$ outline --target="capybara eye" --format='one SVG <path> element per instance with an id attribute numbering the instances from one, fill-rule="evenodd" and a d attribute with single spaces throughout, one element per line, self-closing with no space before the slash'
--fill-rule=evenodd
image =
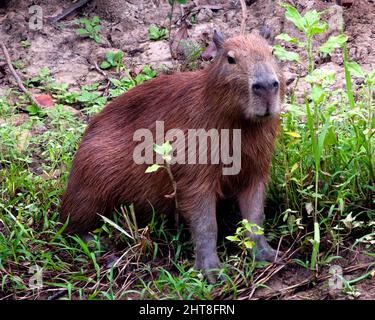
<path id="1" fill-rule="evenodd" d="M 230 64 L 236 64 L 236 61 L 234 57 L 228 55 L 227 57 L 229 65 Z"/>

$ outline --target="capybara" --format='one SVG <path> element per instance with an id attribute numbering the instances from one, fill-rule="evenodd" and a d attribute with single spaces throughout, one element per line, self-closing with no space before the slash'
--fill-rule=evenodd
<path id="1" fill-rule="evenodd" d="M 284 97 L 285 86 L 283 76 L 273 56 L 272 51 L 266 40 L 257 35 L 238 36 L 224 40 L 221 33 L 215 32 L 213 39 L 216 49 L 216 56 L 210 65 L 203 70 L 162 75 L 133 88 L 111 102 L 90 121 L 73 161 L 66 191 L 62 199 L 61 221 L 69 220 L 66 232 L 71 233 L 83 233 L 91 230 L 101 221 L 99 214 L 107 216 L 121 205 L 134 204 L 137 220 L 147 216 L 153 211 L 173 216 L 175 209 L 174 190 L 167 170 L 161 169 L 153 173 L 144 173 L 149 164 L 135 164 L 132 151 L 141 143 L 133 137 L 137 129 L 147 129 L 155 135 L 157 121 L 164 121 L 164 130 L 179 129 L 186 135 L 189 129 L 240 130 L 240 171 L 236 174 L 228 175 L 223 173 L 224 162 L 215 163 L 172 164 L 170 168 L 177 187 L 178 213 L 190 226 L 195 246 L 196 268 L 206 270 L 216 268 L 220 265 L 217 253 L 217 234 L 216 205 L 218 200 L 228 198 L 237 200 L 242 217 L 262 227 L 264 218 L 263 210 L 265 189 L 268 178 L 270 164 L 279 125 L 280 105 Z M 256 244 L 256 256 L 258 260 L 271 261 L 275 260 L 276 250 L 272 249 L 263 235 L 248 234 Z M 212 150 L 212 141 L 206 150 Z"/>

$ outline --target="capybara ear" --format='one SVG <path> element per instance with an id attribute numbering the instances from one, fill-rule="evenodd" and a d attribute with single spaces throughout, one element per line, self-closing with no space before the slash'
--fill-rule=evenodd
<path id="1" fill-rule="evenodd" d="M 202 59 L 205 60 L 210 60 L 216 57 L 221 50 L 223 49 L 224 43 L 224 38 L 223 34 L 219 31 L 214 30 L 213 41 L 212 41 L 201 55 Z"/>
<path id="2" fill-rule="evenodd" d="M 224 35 L 219 31 L 214 30 L 213 41 L 216 47 L 217 51 L 220 51 L 224 46 Z"/>

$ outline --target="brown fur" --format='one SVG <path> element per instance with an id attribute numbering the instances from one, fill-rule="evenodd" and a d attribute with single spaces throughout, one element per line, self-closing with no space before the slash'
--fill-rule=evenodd
<path id="1" fill-rule="evenodd" d="M 139 218 L 152 211 L 150 202 L 158 213 L 174 213 L 174 200 L 164 196 L 173 192 L 172 186 L 165 170 L 161 170 L 151 174 L 145 174 L 146 165 L 135 165 L 132 157 L 134 148 L 138 142 L 133 142 L 133 132 L 140 128 L 148 128 L 155 134 L 155 121 L 162 119 L 165 123 L 165 132 L 172 128 L 179 128 L 185 131 L 190 128 L 242 129 L 242 164 L 240 174 L 233 176 L 222 176 L 222 165 L 182 165 L 176 164 L 171 167 L 177 184 L 177 191 L 180 213 L 190 225 L 201 223 L 199 216 L 204 215 L 204 204 L 200 205 L 209 193 L 216 199 L 235 196 L 255 185 L 260 181 L 266 182 L 279 121 L 278 115 L 260 120 L 244 117 L 244 109 L 253 108 L 252 104 L 259 104 L 250 91 L 249 83 L 254 65 L 267 64 L 277 75 L 280 85 L 279 95 L 281 101 L 284 95 L 284 80 L 264 39 L 254 36 L 229 38 L 212 64 L 204 70 L 174 74 L 170 76 L 160 76 L 132 89 L 107 105 L 104 110 L 94 117 L 87 128 L 72 164 L 67 190 L 62 200 L 61 220 L 70 219 L 67 232 L 72 233 L 80 233 L 88 231 L 95 227 L 99 221 L 97 213 L 108 215 L 119 205 L 134 203 L 136 213 Z M 228 64 L 226 54 L 230 51 L 236 52 L 237 64 L 233 66 Z"/>

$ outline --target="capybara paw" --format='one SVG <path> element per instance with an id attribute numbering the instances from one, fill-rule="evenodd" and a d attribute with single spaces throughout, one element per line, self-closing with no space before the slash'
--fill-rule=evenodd
<path id="1" fill-rule="evenodd" d="M 222 268 L 222 264 L 216 254 L 215 256 L 206 257 L 203 259 L 197 259 L 195 265 L 195 269 L 200 270 L 204 273 L 208 280 L 210 284 L 216 283 L 219 279 L 219 274 L 218 270 Z"/>
<path id="2" fill-rule="evenodd" d="M 257 250 L 255 255 L 255 259 L 258 261 L 274 262 L 277 263 L 281 262 L 282 258 L 283 252 L 275 250 L 270 246 L 268 244 L 261 246 L 257 245 Z"/>
<path id="3" fill-rule="evenodd" d="M 257 251 L 256 256 L 255 254 L 255 259 L 258 261 L 274 262 L 275 260 L 277 254 L 276 250 L 272 249 L 273 250 L 269 250 L 265 251 L 266 250 Z"/>

